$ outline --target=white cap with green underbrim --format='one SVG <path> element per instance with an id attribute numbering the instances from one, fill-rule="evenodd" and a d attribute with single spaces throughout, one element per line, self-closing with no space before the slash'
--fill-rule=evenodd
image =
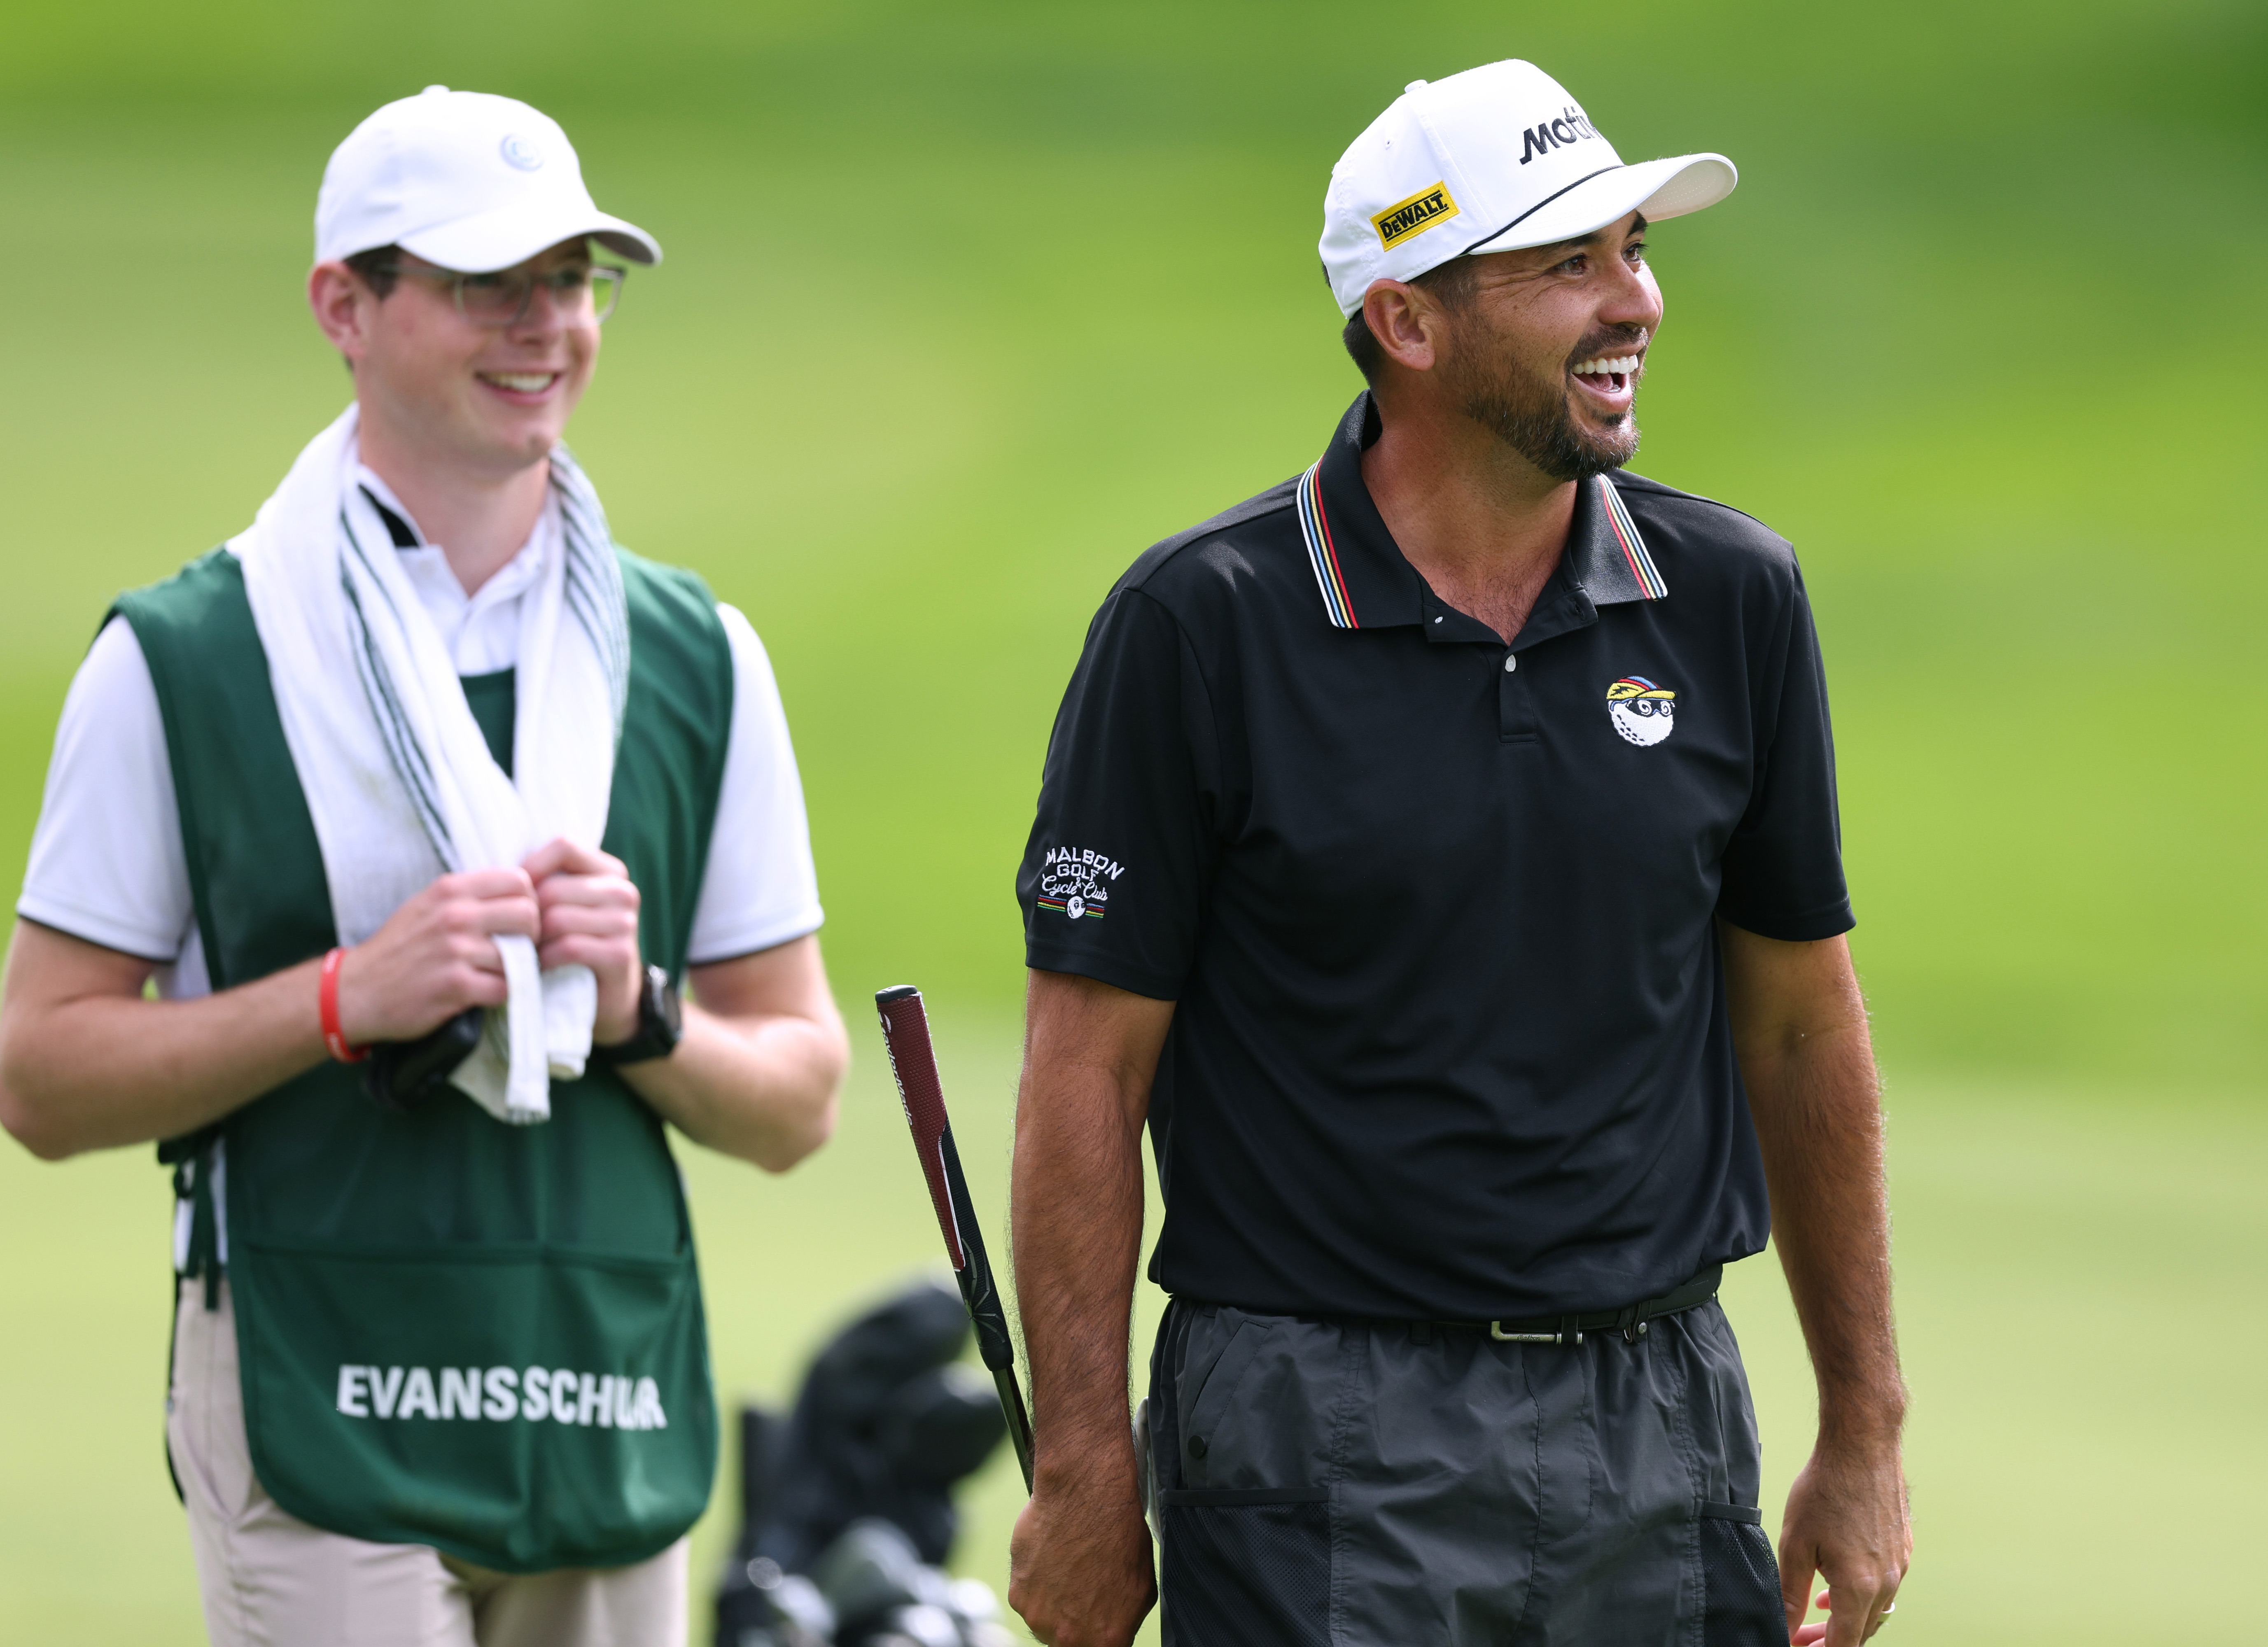
<path id="1" fill-rule="evenodd" d="M 584 183 L 577 154 L 557 122 L 516 99 L 436 86 L 384 106 L 364 121 L 337 148 L 326 168 L 315 214 L 315 256 L 319 263 L 394 244 L 438 267 L 464 273 L 487 273 L 512 267 L 563 241 L 587 236 L 631 261 L 650 266 L 661 259 L 659 245 L 642 229 L 598 210 Z"/>
<path id="2" fill-rule="evenodd" d="M 1410 280 L 1458 256 L 1541 246 L 1586 236 L 1636 210 L 1653 221 L 1699 210 L 1726 197 L 1738 180 L 1730 159 L 1707 152 L 1627 165 L 1564 88 L 1530 62 L 1507 59 L 1432 82 L 1416 81 L 1349 146 L 1332 172 L 1319 252 L 1342 314 L 1351 316 L 1376 280 Z"/>

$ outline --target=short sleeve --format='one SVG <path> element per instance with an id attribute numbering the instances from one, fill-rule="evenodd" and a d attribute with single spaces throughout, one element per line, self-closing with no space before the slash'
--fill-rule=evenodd
<path id="1" fill-rule="evenodd" d="M 114 617 L 102 629 L 73 679 L 62 713 L 17 914 L 39 923 L 122 953 L 167 964 L 181 956 L 194 925 L 194 904 L 161 712 L 145 658 L 126 620 Z"/>
<path id="2" fill-rule="evenodd" d="M 745 615 L 722 602 L 717 608 L 733 657 L 734 690 L 731 727 L 710 851 L 689 940 L 688 964 L 705 965 L 768 949 L 814 931 L 823 923 L 801 784 L 786 720 L 768 655 Z"/>
<path id="3" fill-rule="evenodd" d="M 1823 670 L 1810 607 L 1799 574 L 1775 651 L 1780 658 L 1778 690 L 1764 696 L 1771 710 L 1760 724 L 1758 768 L 1750 804 L 1725 852 L 1718 913 L 1727 922 L 1764 937 L 1786 941 L 1812 941 L 1837 936 L 1855 925 L 1842 864 L 1833 741 Z"/>
<path id="4" fill-rule="evenodd" d="M 1217 746 L 1205 680 L 1187 637 L 1170 612 L 1140 589 L 1121 589 L 1107 602 L 1093 625 L 1050 735 L 1035 822 L 1017 879 L 1030 967 L 1081 974 L 1155 999 L 1177 999 L 1193 960 L 1204 904 L 1217 861 Z"/>

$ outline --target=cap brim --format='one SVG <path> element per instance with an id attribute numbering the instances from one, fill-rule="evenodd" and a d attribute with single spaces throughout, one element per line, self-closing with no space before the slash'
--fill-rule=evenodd
<path id="1" fill-rule="evenodd" d="M 438 267 L 463 273 L 487 273 L 515 266 L 562 242 L 585 237 L 596 239 L 615 254 L 642 265 L 658 264 L 662 255 L 658 243 L 644 232 L 622 219 L 569 202 L 537 201 L 519 203 L 510 209 L 463 218 L 405 237 L 399 242 L 406 251 Z"/>
<path id="2" fill-rule="evenodd" d="M 1717 203 L 1731 193 L 1737 183 L 1737 170 L 1726 156 L 1705 153 L 1612 167 L 1579 181 L 1509 225 L 1467 248 L 1464 255 L 1480 255 L 1581 239 L 1636 210 L 1653 222 L 1690 213 Z"/>

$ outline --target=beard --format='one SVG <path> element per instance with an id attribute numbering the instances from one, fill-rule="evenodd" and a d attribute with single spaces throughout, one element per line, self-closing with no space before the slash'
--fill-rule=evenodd
<path id="1" fill-rule="evenodd" d="M 1633 411 L 1602 424 L 1571 409 L 1569 393 L 1562 381 L 1546 379 L 1523 369 L 1506 347 L 1473 316 L 1463 316 L 1453 322 L 1458 357 L 1454 384 L 1463 412 L 1556 482 L 1581 481 L 1626 465 L 1639 449 L 1639 432 Z M 1614 346 L 1609 343 L 1594 353 L 1605 353 Z"/>

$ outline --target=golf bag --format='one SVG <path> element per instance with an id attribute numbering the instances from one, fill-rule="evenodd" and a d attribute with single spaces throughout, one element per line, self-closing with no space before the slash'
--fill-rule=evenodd
<path id="1" fill-rule="evenodd" d="M 958 1529 L 951 1488 L 981 1466 L 1005 1436 L 1005 1422 L 990 1380 L 959 1360 L 971 1336 L 966 1307 L 952 1286 L 923 1281 L 868 1312 L 845 1328 L 815 1357 L 788 1418 L 750 1405 L 740 1411 L 742 1525 L 717 1593 L 715 1647 L 1008 1647 L 991 1591 L 979 1580 L 950 1578 L 942 1570 Z"/>

